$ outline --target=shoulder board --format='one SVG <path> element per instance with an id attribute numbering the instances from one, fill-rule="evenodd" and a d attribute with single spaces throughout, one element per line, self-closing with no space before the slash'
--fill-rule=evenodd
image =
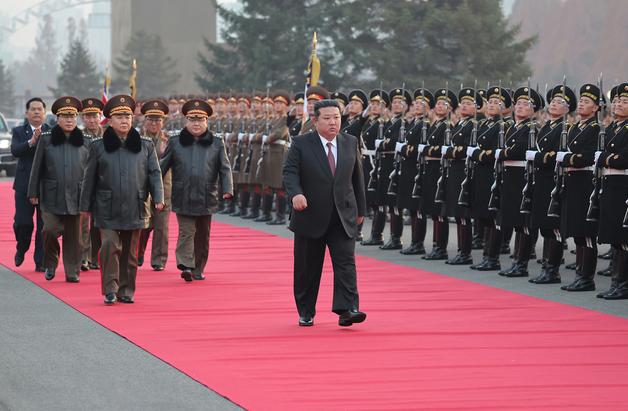
<path id="1" fill-rule="evenodd" d="M 152 139 L 148 137 L 142 136 L 141 135 L 141 139 L 148 142 L 152 142 Z"/>
<path id="2" fill-rule="evenodd" d="M 591 123 L 592 128 L 593 127 L 595 126 L 595 127 L 599 126 L 597 122 L 595 121 Z"/>
<path id="3" fill-rule="evenodd" d="M 97 137 L 93 137 L 92 139 L 92 142 L 94 142 L 102 140 L 104 138 L 101 136 Z"/>
<path id="4" fill-rule="evenodd" d="M 51 135 L 51 130 L 45 130 L 47 131 L 43 131 L 40 135 L 40 136 L 44 136 Z"/>

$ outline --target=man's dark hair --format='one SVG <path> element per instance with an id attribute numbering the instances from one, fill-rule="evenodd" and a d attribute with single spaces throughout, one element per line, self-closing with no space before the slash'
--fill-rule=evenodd
<path id="1" fill-rule="evenodd" d="M 320 113 L 320 109 L 327 107 L 334 107 L 338 108 L 339 111 L 341 111 L 339 103 L 335 100 L 329 99 L 324 99 L 326 100 L 321 100 L 314 103 L 314 117 L 318 117 Z"/>
<path id="2" fill-rule="evenodd" d="M 26 109 L 27 111 L 30 107 L 30 104 L 33 102 L 41 102 L 43 106 L 44 109 L 46 109 L 46 105 L 44 101 L 41 98 L 37 97 L 33 97 L 26 102 Z"/>

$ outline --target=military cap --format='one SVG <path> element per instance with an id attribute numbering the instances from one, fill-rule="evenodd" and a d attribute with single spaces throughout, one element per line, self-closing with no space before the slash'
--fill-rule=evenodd
<path id="1" fill-rule="evenodd" d="M 225 98 L 219 95 L 216 100 L 217 103 L 225 103 L 228 101 Z"/>
<path id="2" fill-rule="evenodd" d="M 620 97 L 628 97 L 628 83 L 622 83 L 616 87 L 616 94 Z"/>
<path id="3" fill-rule="evenodd" d="M 287 91 L 283 90 L 278 90 L 273 93 L 273 101 L 276 102 L 281 102 L 287 105 L 289 105 L 291 100 L 290 95 Z"/>
<path id="4" fill-rule="evenodd" d="M 366 107 L 368 103 L 368 99 L 366 95 L 363 90 L 357 89 L 351 91 L 348 96 L 349 101 L 353 100 L 358 101 L 364 106 L 362 107 Z"/>
<path id="5" fill-rule="evenodd" d="M 83 100 L 82 101 L 82 112 L 83 114 L 92 113 L 101 113 L 103 109 L 104 105 L 102 101 L 100 99 L 94 98 L 87 98 Z"/>
<path id="6" fill-rule="evenodd" d="M 486 99 L 489 100 L 492 98 L 497 98 L 501 100 L 505 108 L 509 108 L 512 104 L 512 100 L 511 95 L 506 88 L 501 88 L 498 86 L 490 86 L 487 90 L 486 95 Z"/>
<path id="7" fill-rule="evenodd" d="M 256 92 L 253 97 L 252 101 L 259 102 L 263 102 L 263 98 L 264 96 L 260 93 L 262 92 Z"/>
<path id="8" fill-rule="evenodd" d="M 387 92 L 383 90 L 379 89 L 375 89 L 371 91 L 370 96 L 370 101 L 375 101 L 382 102 L 387 106 L 389 106 L 390 102 L 390 98 Z"/>
<path id="9" fill-rule="evenodd" d="M 339 102 L 340 102 L 346 106 L 347 105 L 349 101 L 347 96 L 343 93 L 338 91 L 334 91 L 336 92 L 331 93 L 331 99 L 335 100 Z"/>
<path id="10" fill-rule="evenodd" d="M 205 101 L 201 99 L 190 99 L 182 106 L 181 111 L 184 116 L 210 117 L 214 111 L 209 104 Z"/>
<path id="11" fill-rule="evenodd" d="M 477 92 L 485 101 L 486 99 L 486 90 L 482 89 L 478 89 Z"/>
<path id="12" fill-rule="evenodd" d="M 104 117 L 110 118 L 116 114 L 129 114 L 133 115 L 136 107 L 136 102 L 131 96 L 127 95 L 116 95 L 107 101 L 104 107 L 103 111 Z"/>
<path id="13" fill-rule="evenodd" d="M 391 100 L 400 99 L 405 100 L 406 103 L 408 107 L 410 106 L 412 102 L 412 98 L 410 94 L 407 89 L 395 88 L 397 89 L 394 89 L 389 92 L 389 96 Z"/>
<path id="14" fill-rule="evenodd" d="M 414 91 L 413 95 L 415 100 L 422 100 L 424 99 L 429 106 L 430 108 L 434 108 L 435 104 L 435 100 L 433 94 L 427 89 L 419 88 Z"/>
<path id="15" fill-rule="evenodd" d="M 587 97 L 593 101 L 597 105 L 602 105 L 603 102 L 601 98 L 602 94 L 599 88 L 595 85 L 587 83 L 581 86 L 580 91 L 580 97 Z"/>
<path id="16" fill-rule="evenodd" d="M 557 85 L 548 91 L 546 97 L 547 101 L 550 102 L 556 97 L 562 98 L 568 104 L 569 108 L 569 112 L 573 112 L 577 106 L 577 99 L 575 94 L 571 88 L 567 86 L 563 93 L 563 84 Z"/>
<path id="17" fill-rule="evenodd" d="M 302 93 L 299 93 L 295 94 L 294 99 L 294 103 L 297 104 L 304 104 L 304 93 L 300 92 Z"/>
<path id="18" fill-rule="evenodd" d="M 240 103 L 242 102 L 250 106 L 251 101 L 250 100 L 249 96 L 246 94 L 240 94 L 238 97 L 238 103 Z"/>
<path id="19" fill-rule="evenodd" d="M 67 114 L 78 114 L 78 112 L 82 110 L 82 103 L 78 98 L 70 96 L 64 96 L 57 99 L 53 104 L 51 109 L 52 113 L 56 115 Z"/>
<path id="20" fill-rule="evenodd" d="M 234 96 L 230 96 L 227 100 L 228 103 L 237 103 L 237 98 Z"/>
<path id="21" fill-rule="evenodd" d="M 146 100 L 141 107 L 141 113 L 146 116 L 156 116 L 165 117 L 169 113 L 169 109 L 167 104 L 163 101 L 159 99 Z"/>
<path id="22" fill-rule="evenodd" d="M 308 100 L 320 100 L 329 99 L 330 95 L 328 91 L 324 88 L 320 86 L 309 86 L 306 92 L 306 95 Z"/>
<path id="23" fill-rule="evenodd" d="M 471 88 L 467 87 L 461 89 L 458 94 L 458 101 L 461 102 L 465 100 L 468 100 L 475 103 L 475 104 L 478 109 L 482 107 L 483 103 L 483 99 L 479 92 Z"/>
<path id="24" fill-rule="evenodd" d="M 435 98 L 436 102 L 442 100 L 449 104 L 452 110 L 455 110 L 458 106 L 458 100 L 456 95 L 451 89 L 447 90 L 443 88 L 435 91 Z"/>
<path id="25" fill-rule="evenodd" d="M 518 88 L 514 93 L 514 98 L 512 99 L 516 102 L 520 100 L 525 100 L 529 101 L 532 105 L 535 112 L 539 110 L 543 107 L 543 101 L 541 97 L 538 92 L 532 88 L 526 86 Z"/>

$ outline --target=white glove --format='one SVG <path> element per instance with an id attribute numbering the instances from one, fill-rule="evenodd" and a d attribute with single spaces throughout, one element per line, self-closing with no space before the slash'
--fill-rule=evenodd
<path id="1" fill-rule="evenodd" d="M 384 140 L 382 139 L 376 139 L 375 142 L 375 149 L 377 150 Z"/>
<path id="2" fill-rule="evenodd" d="M 563 162 L 563 160 L 566 154 L 568 154 L 568 152 L 563 151 L 559 151 L 558 153 L 557 151 L 556 161 L 559 162 Z"/>
<path id="3" fill-rule="evenodd" d="M 601 151 L 596 151 L 594 155 L 594 164 L 597 164 L 599 158 L 602 153 Z"/>
<path id="4" fill-rule="evenodd" d="M 497 163 L 497 160 L 499 157 L 502 149 L 496 149 L 495 154 L 495 158 Z"/>
<path id="5" fill-rule="evenodd" d="M 421 153 L 422 153 L 427 145 L 425 144 L 419 144 L 418 147 L 418 152 Z"/>
<path id="6" fill-rule="evenodd" d="M 268 142 L 269 136 L 267 135 L 263 135 L 262 138 L 262 142 L 265 144 L 269 143 Z"/>
<path id="7" fill-rule="evenodd" d="M 441 148 L 441 154 L 444 155 L 445 155 L 447 151 L 450 147 L 448 146 L 443 145 Z"/>
<path id="8" fill-rule="evenodd" d="M 238 136 L 238 142 L 242 141 L 242 140 L 245 135 L 244 133 L 239 133 Z"/>
<path id="9" fill-rule="evenodd" d="M 527 150 L 526 153 L 526 160 L 529 161 L 534 161 L 538 152 L 538 151 L 531 150 Z"/>
<path id="10" fill-rule="evenodd" d="M 397 142 L 395 147 L 395 151 L 399 153 L 401 153 L 401 152 L 403 148 L 407 143 L 405 143 Z"/>
<path id="11" fill-rule="evenodd" d="M 477 150 L 478 152 L 480 149 L 476 147 L 469 147 L 471 146 L 467 147 L 466 153 L 467 157 L 472 157 L 473 153 Z"/>

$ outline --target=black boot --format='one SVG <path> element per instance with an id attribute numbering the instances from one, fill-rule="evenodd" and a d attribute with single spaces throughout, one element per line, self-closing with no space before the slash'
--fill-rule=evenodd
<path id="1" fill-rule="evenodd" d="M 616 259 L 615 267 L 615 274 L 613 278 L 615 281 L 615 287 L 606 294 L 603 298 L 607 300 L 615 300 L 628 299 L 628 251 L 616 249 L 614 253 L 618 256 L 614 258 Z"/>
<path id="2" fill-rule="evenodd" d="M 504 273 L 500 272 L 500 275 L 511 278 L 520 277 L 526 277 L 529 275 L 527 269 L 531 247 L 531 237 L 521 232 L 517 232 L 515 241 L 517 246 L 514 257 L 515 258 L 513 266 L 511 269 Z"/>
<path id="3" fill-rule="evenodd" d="M 407 248 L 400 251 L 401 254 L 408 255 L 414 255 L 425 254 L 425 249 L 423 245 L 424 238 L 425 236 L 426 224 L 425 220 L 418 217 L 415 211 L 412 211 L 410 216 L 411 220 L 412 240 L 411 245 Z"/>
<path id="4" fill-rule="evenodd" d="M 390 226 L 391 236 L 388 242 L 380 247 L 380 249 L 385 250 L 398 250 L 402 249 L 401 237 L 403 230 L 403 216 L 399 215 L 392 211 L 390 215 Z"/>
<path id="5" fill-rule="evenodd" d="M 457 223 L 457 237 L 459 252 L 453 259 L 446 261 L 446 264 L 455 265 L 468 265 L 473 263 L 472 259 L 470 254 L 472 245 L 472 229 L 469 221 Z"/>
<path id="6" fill-rule="evenodd" d="M 497 271 L 501 270 L 501 267 L 499 259 L 499 252 L 502 242 L 502 233 L 494 226 L 492 227 L 487 227 L 486 230 L 488 234 L 485 240 L 484 255 L 484 260 L 479 264 L 475 265 L 475 269 L 479 271 Z"/>
<path id="7" fill-rule="evenodd" d="M 561 282 L 559 271 L 560 264 L 562 259 L 563 249 L 562 243 L 552 238 L 544 238 L 544 250 L 546 258 L 546 262 L 540 275 L 534 278 L 529 280 L 529 282 L 537 284 L 555 284 Z"/>
<path id="8" fill-rule="evenodd" d="M 598 255 L 598 258 L 608 260 L 612 260 L 612 257 L 613 249 L 611 246 L 611 248 L 608 252 L 601 254 Z"/>
<path id="9" fill-rule="evenodd" d="M 612 258 L 609 267 L 612 267 L 612 276 L 610 288 L 608 290 L 601 292 L 596 295 L 597 298 L 603 298 L 607 295 L 613 292 L 617 286 L 619 276 L 617 272 L 617 262 L 620 257 L 618 252 L 613 246 L 612 250 Z"/>
<path id="10" fill-rule="evenodd" d="M 597 273 L 598 275 L 610 277 L 613 275 L 613 270 L 615 262 L 614 253 L 614 248 L 610 248 L 612 249 L 608 252 L 610 253 L 612 258 L 610 259 L 608 267 L 606 269 L 600 270 Z"/>
<path id="11" fill-rule="evenodd" d="M 285 225 L 286 221 L 285 219 L 286 213 L 285 214 L 286 208 L 286 199 L 285 195 L 277 195 L 276 204 L 276 211 L 275 218 L 271 221 L 267 222 L 268 225 Z"/>
<path id="12" fill-rule="evenodd" d="M 257 218 L 253 220 L 256 222 L 266 222 L 272 220 L 271 211 L 272 207 L 273 195 L 271 194 L 264 194 L 262 200 L 261 211 L 261 215 Z"/>
<path id="13" fill-rule="evenodd" d="M 245 219 L 255 219 L 259 217 L 260 213 L 261 198 L 261 194 L 257 192 L 253 192 L 251 198 L 251 206 L 249 212 L 245 215 L 242 217 Z"/>
<path id="14" fill-rule="evenodd" d="M 382 233 L 386 222 L 385 219 L 385 214 L 379 208 L 374 210 L 372 225 L 371 230 L 371 238 L 368 240 L 361 241 L 361 245 L 366 246 L 374 246 L 383 244 L 383 237 Z"/>
<path id="15" fill-rule="evenodd" d="M 479 219 L 473 219 L 473 232 L 472 249 L 477 250 L 483 249 L 486 241 L 486 234 L 490 228 L 485 227 Z"/>
<path id="16" fill-rule="evenodd" d="M 434 220 L 433 229 L 433 233 L 435 246 L 433 248 L 431 252 L 423 256 L 422 259 L 427 260 L 447 260 L 448 258 L 447 250 L 448 238 L 448 230 L 449 232 L 448 222 L 445 217 L 441 219 Z"/>
<path id="17" fill-rule="evenodd" d="M 584 246 L 577 246 L 577 250 L 576 255 L 580 254 L 581 261 L 580 270 L 576 270 L 576 277 L 573 283 L 561 287 L 562 290 L 569 291 L 594 291 L 595 287 L 594 278 L 597 261 L 597 247 L 591 248 Z"/>

